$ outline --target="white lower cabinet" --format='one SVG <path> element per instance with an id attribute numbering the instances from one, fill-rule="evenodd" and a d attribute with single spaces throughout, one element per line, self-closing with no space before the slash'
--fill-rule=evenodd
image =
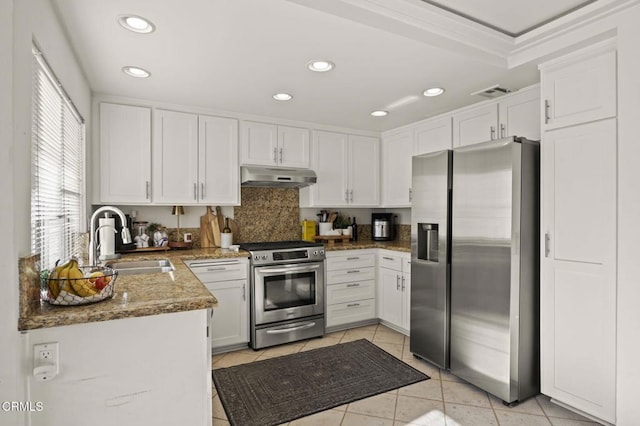
<path id="1" fill-rule="evenodd" d="M 327 285 L 326 298 L 327 302 L 326 321 L 326 327 L 336 329 L 347 325 L 376 319 L 375 286 L 375 252 L 363 250 L 345 252 L 328 252 L 326 266 L 327 270 L 326 279 Z"/>
<path id="2" fill-rule="evenodd" d="M 210 325 L 210 335 L 212 352 L 222 352 L 235 347 L 246 346 L 249 340 L 249 311 L 248 260 L 243 258 L 236 259 L 205 259 L 188 261 L 187 264 L 201 282 L 208 288 L 218 301 L 218 306 L 214 307 Z"/>
<path id="3" fill-rule="evenodd" d="M 378 255 L 378 296 L 377 300 L 378 308 L 378 316 L 383 323 L 406 334 L 409 332 L 410 316 L 410 258 L 409 254 L 402 254 L 382 249 Z"/>
<path id="4" fill-rule="evenodd" d="M 611 423 L 615 423 L 616 397 L 616 214 L 616 119 L 610 119 L 546 132 L 542 144 L 542 210 L 541 231 L 543 235 L 541 259 L 541 389 L 543 393 L 561 402 Z"/>

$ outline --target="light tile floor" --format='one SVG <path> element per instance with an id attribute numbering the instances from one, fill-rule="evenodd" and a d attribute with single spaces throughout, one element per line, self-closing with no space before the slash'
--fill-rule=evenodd
<path id="1" fill-rule="evenodd" d="M 471 385 L 451 374 L 413 356 L 409 350 L 409 338 L 382 325 L 372 325 L 329 334 L 320 339 L 314 339 L 256 351 L 248 349 L 212 356 L 213 369 L 220 368 L 298 352 L 364 338 L 368 339 L 378 346 L 431 377 L 431 379 L 338 407 L 290 422 L 290 426 L 314 425 L 331 426 L 335 425 L 350 426 L 392 426 L 409 425 L 472 426 L 496 425 L 507 426 L 584 426 L 597 424 L 577 414 L 551 403 L 548 397 L 541 395 L 527 400 L 512 408 L 503 405 L 502 401 Z M 227 418 L 214 386 L 213 393 L 213 426 L 229 425 Z"/>

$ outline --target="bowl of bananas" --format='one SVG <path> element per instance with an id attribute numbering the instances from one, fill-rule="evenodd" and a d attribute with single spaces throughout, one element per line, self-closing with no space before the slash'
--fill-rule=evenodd
<path id="1" fill-rule="evenodd" d="M 67 262 L 50 270 L 45 270 L 41 272 L 42 298 L 50 304 L 68 306 L 92 303 L 108 299 L 113 297 L 117 272 L 110 267 L 86 266 L 79 266 L 77 260 L 73 258 Z"/>

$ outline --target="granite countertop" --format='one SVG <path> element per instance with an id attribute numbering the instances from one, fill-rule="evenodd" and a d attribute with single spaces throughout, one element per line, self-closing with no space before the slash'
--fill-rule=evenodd
<path id="1" fill-rule="evenodd" d="M 221 258 L 248 257 L 248 252 L 236 252 L 214 248 L 206 249 L 124 254 L 119 261 L 149 260 L 167 258 L 175 265 L 174 281 L 168 273 L 125 275 L 118 276 L 115 285 L 115 296 L 111 299 L 92 304 L 73 306 L 55 306 L 39 300 L 39 282 L 31 283 L 30 287 L 37 286 L 36 297 L 32 296 L 22 302 L 18 329 L 22 331 L 35 329 L 136 317 L 210 308 L 216 306 L 217 300 L 195 276 L 183 261 L 201 258 Z"/>
<path id="2" fill-rule="evenodd" d="M 55 306 L 39 300 L 39 283 L 36 272 L 28 267 L 21 267 L 21 286 L 27 290 L 22 291 L 19 323 L 19 331 L 103 321 L 210 308 L 217 306 L 217 300 L 186 266 L 183 261 L 197 259 L 212 259 L 248 257 L 249 253 L 245 251 L 235 252 L 218 248 L 178 250 L 155 252 L 147 252 L 124 254 L 119 261 L 151 260 L 168 258 L 176 268 L 173 274 L 175 280 L 167 273 L 128 275 L 118 276 L 115 286 L 116 295 L 111 299 L 92 304 L 75 306 Z M 380 248 L 410 253 L 410 245 L 408 241 L 398 241 L 382 242 L 367 240 L 353 242 L 337 243 L 331 247 L 325 244 L 326 251 L 350 250 Z"/>
<path id="3" fill-rule="evenodd" d="M 328 251 L 353 250 L 360 249 L 370 249 L 374 248 L 385 249 L 402 252 L 411 252 L 410 241 L 402 240 L 388 241 L 359 240 L 354 242 L 337 242 L 330 246 L 325 243 L 325 250 Z"/>

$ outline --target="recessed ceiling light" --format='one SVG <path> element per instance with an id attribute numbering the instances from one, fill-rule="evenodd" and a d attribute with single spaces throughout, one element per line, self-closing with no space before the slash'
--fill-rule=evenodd
<path id="1" fill-rule="evenodd" d="M 309 62 L 307 65 L 309 69 L 310 70 L 316 72 L 325 72 L 329 71 L 335 67 L 335 64 L 329 61 L 323 60 L 316 60 Z"/>
<path id="2" fill-rule="evenodd" d="M 122 71 L 126 74 L 133 77 L 141 78 L 145 78 L 150 77 L 151 73 L 148 71 L 142 68 L 133 66 L 126 66 L 122 68 Z"/>
<path id="3" fill-rule="evenodd" d="M 123 15 L 118 18 L 118 22 L 127 30 L 139 33 L 152 33 L 155 29 L 155 25 L 146 19 L 139 16 L 133 15 Z"/>
<path id="4" fill-rule="evenodd" d="M 434 87 L 432 88 L 426 89 L 423 93 L 424 96 L 431 97 L 438 96 L 444 93 L 445 90 L 442 88 L 438 87 Z"/>
<path id="5" fill-rule="evenodd" d="M 285 93 L 277 93 L 273 95 L 273 97 L 274 99 L 280 101 L 286 101 L 291 100 L 293 96 L 291 94 Z"/>
<path id="6" fill-rule="evenodd" d="M 386 111 L 382 110 L 379 110 L 371 112 L 371 115 L 375 117 L 382 117 L 387 115 L 389 113 Z"/>

